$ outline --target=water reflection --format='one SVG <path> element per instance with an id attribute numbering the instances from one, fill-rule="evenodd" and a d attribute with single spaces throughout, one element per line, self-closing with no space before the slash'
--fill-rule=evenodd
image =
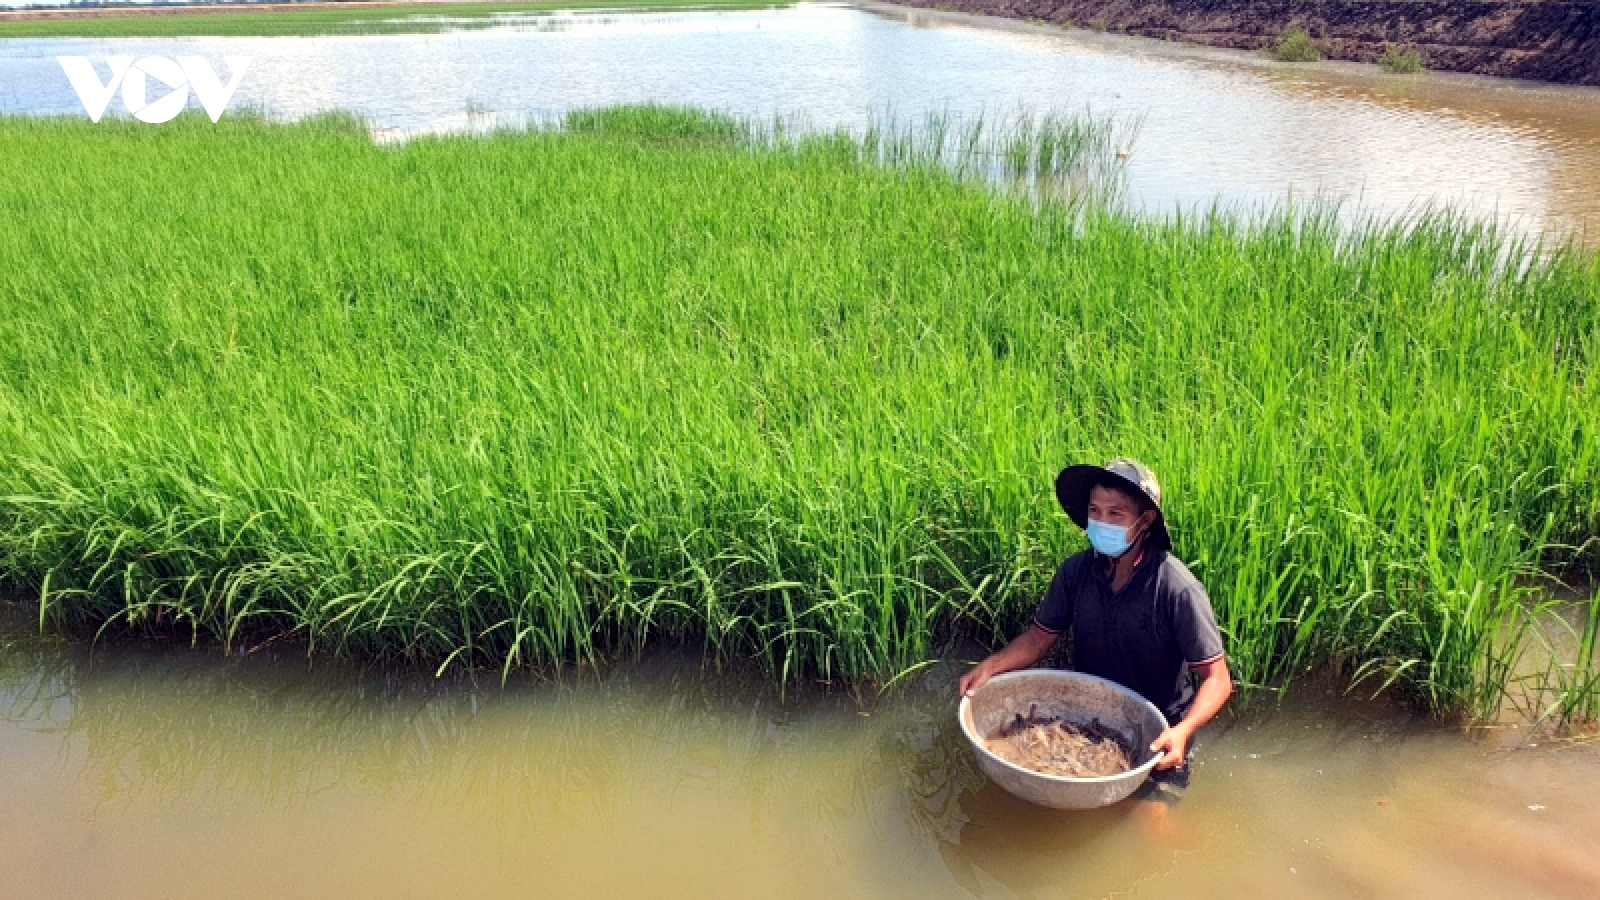
<path id="1" fill-rule="evenodd" d="M 1286 69 L 1245 54 L 1005 22 L 976 27 L 948 16 L 870 4 L 870 9 L 830 3 L 803 3 L 781 10 L 656 13 L 567 13 L 520 25 L 430 35 L 162 40 L 13 40 L 0 42 L 0 112 L 81 115 L 81 108 L 54 59 L 57 54 L 252 54 L 256 61 L 235 102 L 289 118 L 335 107 L 357 111 L 393 134 L 453 130 L 549 119 L 572 107 L 647 101 L 695 104 L 763 117 L 786 115 L 816 126 L 860 126 L 887 116 L 914 122 L 937 110 L 955 122 L 1027 112 L 1073 114 L 1087 109 L 1142 123 L 1128 169 L 1130 199 L 1146 209 L 1168 210 L 1218 202 L 1246 207 L 1276 204 L 1290 193 L 1328 198 L 1388 216 L 1446 203 L 1532 231 L 1594 233 L 1600 214 L 1600 89 L 1555 87 L 1464 76 L 1384 77 L 1372 69 L 1340 64 Z"/>

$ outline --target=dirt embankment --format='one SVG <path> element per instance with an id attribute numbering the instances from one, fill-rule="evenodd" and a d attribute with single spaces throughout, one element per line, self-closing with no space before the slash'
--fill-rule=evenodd
<path id="1" fill-rule="evenodd" d="M 1310 32 L 1322 53 L 1329 58 L 1373 62 L 1390 45 L 1416 47 L 1432 69 L 1600 86 L 1600 0 L 1479 0 L 1475 2 L 1435 2 L 1431 0 L 892 0 L 901 5 L 1072 24 L 1170 40 L 1241 49 L 1268 47 L 1286 27 L 1297 24 Z"/>

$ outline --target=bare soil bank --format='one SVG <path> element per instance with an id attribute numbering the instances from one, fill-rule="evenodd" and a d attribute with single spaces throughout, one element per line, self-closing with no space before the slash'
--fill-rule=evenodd
<path id="1" fill-rule="evenodd" d="M 1372 63 L 1390 45 L 1416 46 L 1431 69 L 1600 86 L 1600 0 L 1481 0 L 1477 2 L 1433 2 L 1429 0 L 892 0 L 901 5 L 1096 27 L 1138 35 L 1235 49 L 1256 49 L 1268 46 L 1290 24 L 1307 28 L 1325 57 Z"/>

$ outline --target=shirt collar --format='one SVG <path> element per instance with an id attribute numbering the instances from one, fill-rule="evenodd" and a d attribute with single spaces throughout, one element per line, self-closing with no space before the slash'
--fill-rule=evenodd
<path id="1" fill-rule="evenodd" d="M 1148 540 L 1141 544 L 1136 556 L 1133 568 L 1133 574 L 1137 575 L 1153 555 L 1149 549 Z M 1094 563 L 1093 571 L 1104 579 L 1103 568 L 1103 562 L 1112 559 L 1091 548 L 1092 559 Z"/>

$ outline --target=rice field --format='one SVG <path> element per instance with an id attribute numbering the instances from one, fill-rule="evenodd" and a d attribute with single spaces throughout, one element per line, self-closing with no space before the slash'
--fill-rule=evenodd
<path id="1" fill-rule="evenodd" d="M 634 12 L 661 10 L 713 10 L 771 8 L 787 5 L 787 0 L 524 0 L 460 0 L 368 3 L 361 0 L 309 3 L 299 9 L 251 9 L 249 4 L 239 2 L 232 7 L 113 7 L 62 15 L 56 10 L 0 15 L 0 38 L 88 37 L 289 36 L 368 34 L 428 33 L 499 26 L 514 22 L 529 27 L 540 27 L 522 18 L 583 10 Z"/>
<path id="2" fill-rule="evenodd" d="M 1524 245 L 1442 210 L 1401 225 L 1341 226 L 1326 209 L 1141 218 L 1090 194 L 998 189 L 972 172 L 1071 175 L 1109 147 L 1091 122 L 1013 131 L 1009 154 L 968 140 L 969 167 L 894 133 L 788 135 L 693 111 L 622 108 L 575 114 L 564 127 L 374 144 L 358 121 L 333 116 L 283 126 L 243 117 L 166 124 L 0 118 L 0 508 L 0 573 L 47 630 L 175 630 L 243 646 L 287 635 L 318 652 L 502 669 L 602 663 L 658 641 L 700 646 L 709 660 L 756 659 L 779 681 L 825 678 L 869 687 L 959 647 L 1002 642 L 1024 624 L 1058 560 L 1085 545 L 1051 493 L 1062 464 L 1132 454 L 1161 476 L 1177 550 L 1211 591 L 1236 677 L 1262 695 L 1314 670 L 1337 672 L 1360 692 L 1397 691 L 1444 715 L 1493 716 L 1541 629 L 1540 576 L 1585 577 L 1598 567 L 1600 264 L 1592 254 Z M 1587 658 L 1544 674 L 1542 702 L 1569 720 L 1595 713 L 1594 627 L 1578 624 Z"/>

